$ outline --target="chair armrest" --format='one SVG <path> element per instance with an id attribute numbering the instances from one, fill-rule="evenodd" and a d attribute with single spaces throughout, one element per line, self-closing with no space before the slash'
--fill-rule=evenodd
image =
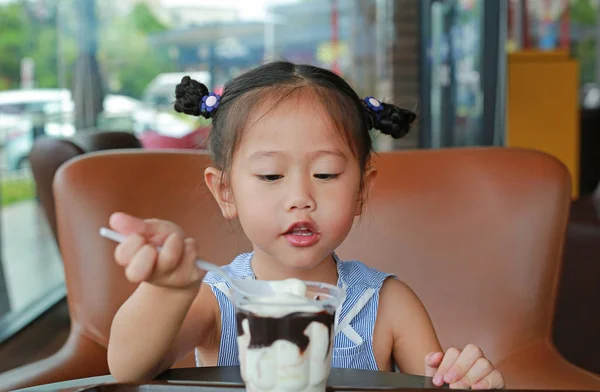
<path id="1" fill-rule="evenodd" d="M 80 378 L 84 378 L 109 374 L 106 348 L 83 335 L 72 331 L 63 347 L 53 355 L 45 359 L 16 368 L 0 374 L 0 391 L 5 391 Z"/>
<path id="2" fill-rule="evenodd" d="M 555 390 L 559 389 L 576 390 L 600 390 L 600 376 L 582 369 L 570 363 L 564 359 L 550 342 L 539 340 L 512 354 L 497 364 L 497 368 L 504 374 L 507 389 L 538 389 Z"/>

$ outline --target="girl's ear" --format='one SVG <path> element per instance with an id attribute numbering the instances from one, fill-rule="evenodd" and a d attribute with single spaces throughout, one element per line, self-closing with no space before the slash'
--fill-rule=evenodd
<path id="1" fill-rule="evenodd" d="M 364 176 L 362 188 L 359 194 L 359 199 L 357 204 L 357 208 L 354 215 L 358 216 L 361 215 L 364 209 L 365 204 L 369 194 L 375 183 L 377 175 L 377 169 L 371 166 L 366 169 Z"/>
<path id="2" fill-rule="evenodd" d="M 230 186 L 227 184 L 222 175 L 222 171 L 213 167 L 208 167 L 204 173 L 205 182 L 218 204 L 221 210 L 223 216 L 227 219 L 232 219 L 237 217 L 237 210 L 232 192 Z"/>

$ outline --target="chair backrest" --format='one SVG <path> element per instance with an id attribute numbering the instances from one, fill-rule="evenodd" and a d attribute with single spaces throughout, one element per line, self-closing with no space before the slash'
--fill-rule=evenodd
<path id="1" fill-rule="evenodd" d="M 380 155 L 375 164 L 380 169 L 376 184 L 367 202 L 366 211 L 338 252 L 342 258 L 357 258 L 376 268 L 394 273 L 413 288 L 423 301 L 433 321 L 443 346 L 463 347 L 470 342 L 479 344 L 492 361 L 499 362 L 515 350 L 536 339 L 549 340 L 570 200 L 570 182 L 567 170 L 556 159 L 538 152 L 512 149 L 480 148 L 385 153 Z"/>
<path id="2" fill-rule="evenodd" d="M 99 236 L 99 228 L 107 225 L 110 214 L 120 210 L 141 217 L 167 219 L 178 223 L 187 233 L 198 241 L 202 257 L 217 263 L 224 264 L 241 252 L 251 248 L 238 226 L 223 219 L 216 203 L 204 183 L 203 176 L 204 169 L 209 165 L 210 159 L 205 152 L 190 150 L 183 151 L 163 150 L 120 150 L 88 154 L 72 160 L 60 168 L 55 177 L 54 188 L 60 248 L 63 256 L 70 314 L 74 328 L 82 330 L 99 344 L 106 347 L 112 320 L 117 310 L 136 287 L 126 280 L 122 268 L 115 264 L 113 255 L 115 244 Z"/>
<path id="3" fill-rule="evenodd" d="M 342 258 L 362 260 L 373 267 L 395 273 L 416 291 L 429 311 L 444 347 L 478 343 L 492 360 L 500 361 L 517 348 L 536 339 L 549 339 L 570 196 L 568 172 L 558 161 L 544 154 L 530 151 L 491 148 L 382 153 L 376 160 L 380 174 L 362 217 L 338 251 Z M 115 312 L 135 287 L 125 280 L 122 270 L 113 261 L 114 244 L 98 236 L 98 229 L 106 224 L 110 214 L 118 210 L 145 217 L 159 217 L 177 222 L 198 241 L 203 257 L 221 264 L 227 263 L 240 252 L 251 248 L 238 225 L 224 221 L 202 178 L 203 169 L 209 164 L 209 158 L 203 151 L 139 151 L 88 153 L 64 165 L 57 174 L 54 187 L 61 249 L 63 254 L 71 316 L 75 327 L 80 328 L 102 345 L 107 345 L 110 325 Z"/>
<path id="4" fill-rule="evenodd" d="M 119 149 L 124 148 L 129 149 L 142 147 L 140 142 L 135 135 L 125 132 L 108 132 L 96 131 L 92 132 L 82 131 L 69 138 L 63 138 L 45 137 L 36 139 L 29 154 L 29 159 L 36 186 L 39 199 L 55 238 L 57 238 L 55 207 L 52 185 L 56 171 L 64 163 L 70 159 L 85 153 L 90 152 L 111 149 Z"/>

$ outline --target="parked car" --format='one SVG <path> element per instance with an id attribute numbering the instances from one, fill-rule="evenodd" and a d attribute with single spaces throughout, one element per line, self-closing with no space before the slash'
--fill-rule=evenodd
<path id="1" fill-rule="evenodd" d="M 32 125 L 31 113 L 36 113 L 67 113 L 72 105 L 71 95 L 68 89 L 23 89 L 21 90 L 14 90 L 0 91 L 0 147 L 4 146 L 9 140 L 19 137 L 22 134 L 30 132 Z"/>
<path id="2" fill-rule="evenodd" d="M 42 135 L 52 137 L 69 137 L 75 133 L 74 120 L 74 104 L 70 91 L 66 89 L 33 89 L 5 91 L 0 92 L 0 144 L 4 157 L 4 163 L 7 170 L 14 171 L 28 167 L 28 156 L 33 144 L 35 137 Z M 184 144 L 190 140 L 203 139 L 204 131 L 197 131 L 207 126 L 199 120 L 186 116 L 181 116 L 173 111 L 169 96 L 173 94 L 174 89 L 185 73 L 159 74 L 145 89 L 143 101 L 122 95 L 106 94 L 103 104 L 103 112 L 98 115 L 97 128 L 106 131 L 130 131 L 143 140 L 152 140 L 150 144 L 162 137 L 175 139 Z M 209 80 L 208 74 L 199 72 L 191 75 L 207 84 Z"/>
<path id="3" fill-rule="evenodd" d="M 39 136 L 54 137 L 69 137 L 75 133 L 74 121 L 74 105 L 69 90 L 53 89 L 45 90 L 17 90 L 10 92 L 0 92 L 0 119 L 3 125 L 2 130 L 4 137 L 3 151 L 5 167 L 8 171 L 20 170 L 28 166 L 28 156 L 35 138 Z M 98 117 L 99 126 L 104 130 L 136 131 L 135 113 L 142 104 L 138 100 L 125 96 L 108 94 L 103 101 L 104 110 Z"/>

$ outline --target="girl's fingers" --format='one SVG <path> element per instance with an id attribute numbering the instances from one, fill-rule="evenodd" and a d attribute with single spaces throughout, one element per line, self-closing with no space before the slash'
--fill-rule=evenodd
<path id="1" fill-rule="evenodd" d="M 137 234 L 129 235 L 122 243 L 119 243 L 115 249 L 114 255 L 116 263 L 124 267 L 128 266 L 134 256 L 147 241 L 141 236 Z"/>
<path id="2" fill-rule="evenodd" d="M 145 244 L 140 249 L 134 256 L 129 264 L 125 269 L 125 273 L 128 280 L 134 283 L 140 283 L 143 281 L 147 280 L 151 277 L 157 261 L 157 250 L 153 245 Z"/>

